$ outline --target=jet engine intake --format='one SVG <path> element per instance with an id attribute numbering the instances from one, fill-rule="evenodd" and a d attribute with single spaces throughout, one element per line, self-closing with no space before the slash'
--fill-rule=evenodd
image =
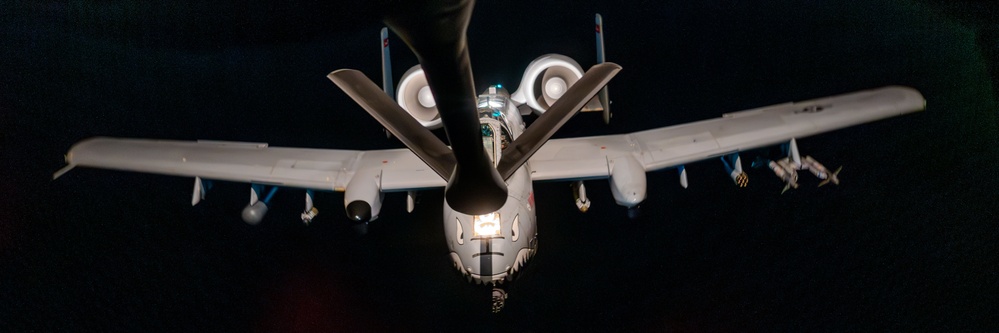
<path id="1" fill-rule="evenodd" d="M 425 73 L 420 65 L 416 65 L 411 68 L 404 74 L 396 91 L 396 98 L 397 102 L 400 106 L 423 126 L 430 129 L 436 129 L 441 127 L 442 123 L 434 96 L 428 83 Z"/>
<path id="2" fill-rule="evenodd" d="M 525 71 L 517 91 L 511 95 L 511 99 L 520 104 L 528 104 L 538 115 L 542 114 L 574 84 L 581 78 L 584 72 L 578 63 L 567 56 L 556 54 L 546 54 L 536 59 L 530 63 Z"/>

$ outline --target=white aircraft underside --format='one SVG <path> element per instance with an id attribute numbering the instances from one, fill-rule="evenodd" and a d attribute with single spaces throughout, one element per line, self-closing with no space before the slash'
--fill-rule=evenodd
<path id="1" fill-rule="evenodd" d="M 617 203 L 631 207 L 643 201 L 646 193 L 645 173 L 751 149 L 785 143 L 793 139 L 922 110 L 925 102 L 916 90 L 905 87 L 886 87 L 876 89 L 794 103 L 789 103 L 725 114 L 720 118 L 626 134 L 549 140 L 508 182 L 510 199 L 500 212 L 503 242 L 484 241 L 492 246 L 490 252 L 503 253 L 502 260 L 492 260 L 493 276 L 482 277 L 483 268 L 477 267 L 473 255 L 486 246 L 475 238 L 470 216 L 455 212 L 444 204 L 444 226 L 452 256 L 463 272 L 481 281 L 504 278 L 532 254 L 534 247 L 530 245 L 536 231 L 531 180 L 559 180 L 610 179 Z M 67 168 L 79 166 L 328 191 L 346 192 L 346 204 L 356 199 L 367 200 L 377 218 L 382 193 L 443 187 L 447 183 L 407 149 L 372 150 L 368 151 L 270 147 L 266 144 L 207 141 L 196 142 L 98 137 L 84 140 L 74 145 L 66 155 Z M 513 217 L 518 217 L 521 230 L 517 241 L 512 240 Z M 504 114 L 523 124 L 516 109 L 508 110 Z M 823 106 L 820 112 L 802 112 L 816 106 Z M 524 246 L 516 249 L 506 247 L 516 241 Z M 515 125 L 511 134 L 518 135 Z M 464 246 L 475 247 L 463 252 Z"/>
<path id="2" fill-rule="evenodd" d="M 490 284 L 510 279 L 536 251 L 536 222 L 532 181 L 574 181 L 608 178 L 616 203 L 634 208 L 646 198 L 646 172 L 675 168 L 681 169 L 681 183 L 686 186 L 684 164 L 716 157 L 727 157 L 736 164 L 731 173 L 734 181 L 743 170 L 737 154 L 745 150 L 787 143 L 803 137 L 923 110 L 926 103 L 919 92 L 909 87 L 893 86 L 724 114 L 718 118 L 624 134 L 549 140 L 507 179 L 508 199 L 496 213 L 474 216 L 454 211 L 445 201 L 443 215 L 445 235 L 455 267 L 472 281 Z M 384 192 L 411 191 L 444 187 L 448 182 L 409 149 L 347 150 L 271 147 L 262 143 L 206 141 L 195 142 L 97 137 L 75 143 L 65 157 L 68 165 L 53 176 L 58 177 L 77 166 L 190 177 L 196 178 L 192 205 L 204 197 L 203 179 L 254 184 L 246 213 L 256 216 L 246 221 L 257 223 L 266 211 L 267 198 L 264 187 L 287 187 L 307 189 L 304 221 L 316 215 L 311 199 L 311 190 L 344 192 L 344 206 L 360 201 L 369 211 L 363 222 L 378 218 Z M 538 78 L 548 92 L 526 92 L 522 89 L 509 96 L 502 88 L 493 87 L 478 98 L 478 110 L 483 128 L 483 147 L 494 163 L 498 163 L 503 148 L 525 131 L 518 105 L 528 104 L 539 114 L 583 71 L 565 56 L 546 55 L 531 63 L 519 88 L 531 90 Z M 434 127 L 432 98 L 422 86 L 408 87 L 399 87 L 399 104 L 428 127 Z M 809 156 L 806 162 L 797 161 L 796 169 L 810 168 L 817 176 L 830 174 Z M 563 70 L 571 77 L 541 77 L 539 66 Z M 401 82 L 422 84 L 417 76 L 423 71 L 410 71 Z M 580 184 L 575 187 L 585 202 L 585 191 Z"/>

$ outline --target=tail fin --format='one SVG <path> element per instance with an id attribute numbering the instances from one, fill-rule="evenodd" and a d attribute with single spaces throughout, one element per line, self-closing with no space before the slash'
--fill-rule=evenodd
<path id="1" fill-rule="evenodd" d="M 394 100 L 395 98 L 393 79 L 391 67 L 390 51 L 388 35 L 388 29 L 384 27 L 380 31 L 381 43 L 382 68 L 383 80 L 382 85 L 383 89 L 390 98 Z"/>
<path id="2" fill-rule="evenodd" d="M 394 84 L 391 66 L 390 51 L 387 27 L 383 27 L 380 32 L 382 68 L 383 79 L 382 86 L 384 92 L 388 95 L 391 100 L 395 100 Z M 384 130 L 385 134 L 388 139 L 392 139 L 392 134 L 386 127 Z"/>
<path id="3" fill-rule="evenodd" d="M 605 54 L 602 16 L 598 12 L 595 16 L 595 31 L 596 37 L 597 59 L 597 63 L 600 64 L 605 62 Z M 609 124 L 612 115 L 610 111 L 610 104 L 608 92 L 608 87 L 604 86 L 598 94 L 597 97 L 603 109 L 603 116 L 605 124 Z"/>

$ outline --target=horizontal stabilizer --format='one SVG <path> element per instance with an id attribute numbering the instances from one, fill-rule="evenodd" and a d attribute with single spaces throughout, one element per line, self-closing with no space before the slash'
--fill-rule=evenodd
<path id="1" fill-rule="evenodd" d="M 437 137 L 408 114 L 376 85 L 362 73 L 356 70 L 348 69 L 342 69 L 329 73 L 328 78 L 333 82 L 385 127 L 389 131 L 398 138 L 416 155 L 446 181 L 451 178 L 451 174 L 455 167 L 455 159 L 450 149 Z"/>
<path id="2" fill-rule="evenodd" d="M 53 174 L 53 175 L 52 179 L 54 180 L 60 177 L 66 173 L 72 170 L 76 165 L 71 163 L 62 168 Z"/>
<path id="3" fill-rule="evenodd" d="M 621 67 L 613 63 L 604 63 L 593 66 L 559 99 L 515 140 L 504 151 L 497 168 L 502 178 L 507 179 L 537 151 L 559 128 L 582 108 L 604 86 L 620 71 Z"/>

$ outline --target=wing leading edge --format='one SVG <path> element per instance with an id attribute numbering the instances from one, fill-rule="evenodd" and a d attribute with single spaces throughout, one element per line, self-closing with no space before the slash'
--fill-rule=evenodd
<path id="1" fill-rule="evenodd" d="M 378 170 L 381 191 L 396 191 L 445 186 L 445 181 L 408 149 L 373 150 L 367 151 L 272 147 L 267 144 L 207 141 L 179 141 L 111 138 L 98 137 L 82 141 L 74 145 L 66 155 L 66 162 L 70 165 L 53 176 L 58 177 L 68 168 L 79 166 L 229 181 L 302 188 L 326 191 L 343 191 L 358 170 Z"/>
<path id="2" fill-rule="evenodd" d="M 532 180 L 566 180 L 610 177 L 608 160 L 631 154 L 648 171 L 653 171 L 741 151 L 783 143 L 793 138 L 799 138 L 923 110 L 925 106 L 925 99 L 917 90 L 899 85 L 804 101 L 781 104 L 726 114 L 718 118 L 626 134 L 549 140 L 530 160 Z"/>

